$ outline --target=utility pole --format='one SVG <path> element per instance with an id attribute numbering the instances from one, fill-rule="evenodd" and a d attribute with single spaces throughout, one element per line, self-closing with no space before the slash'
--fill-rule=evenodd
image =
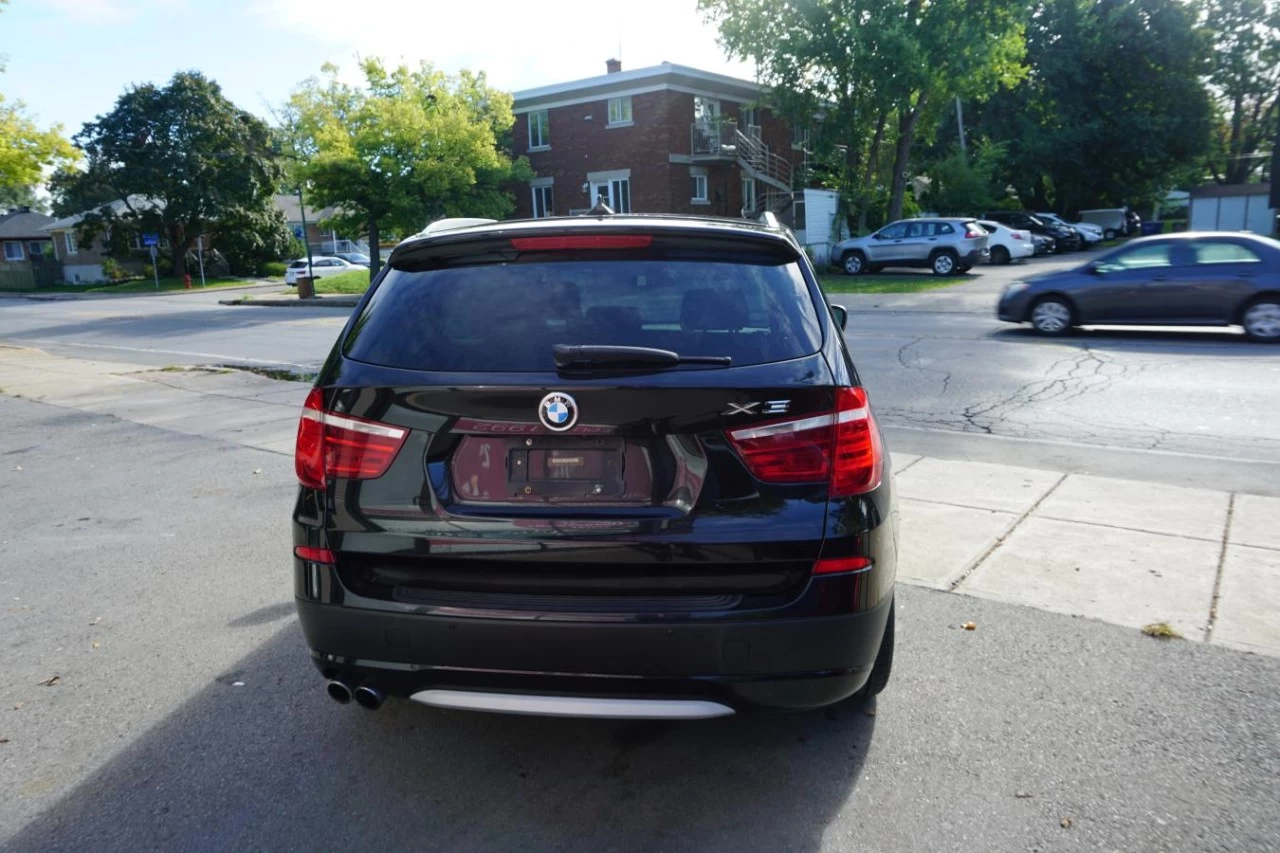
<path id="1" fill-rule="evenodd" d="M 960 96 L 956 95 L 956 109 L 959 132 L 959 144 L 962 155 L 966 154 L 967 152 L 962 105 Z"/>
<path id="2" fill-rule="evenodd" d="M 303 234 L 302 239 L 306 247 L 307 265 L 307 277 L 312 279 L 313 275 L 311 247 L 307 235 L 307 226 L 302 184 L 298 183 L 297 194 L 299 200 Z"/>

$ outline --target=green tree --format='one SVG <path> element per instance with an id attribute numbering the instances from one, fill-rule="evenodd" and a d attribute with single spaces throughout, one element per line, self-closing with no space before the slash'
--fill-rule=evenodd
<path id="1" fill-rule="evenodd" d="M 1208 43 L 1195 25 L 1194 11 L 1178 0 L 1041 0 L 1033 7 L 1027 32 L 1028 61 L 1033 71 L 1024 84 L 965 109 L 969 127 L 977 135 L 1009 143 L 1005 177 L 1029 207 L 1069 213 L 1089 206 L 1138 205 L 1153 201 L 1160 192 L 1186 179 L 1187 169 L 1201 162 L 1208 149 L 1212 113 L 1202 77 L 1208 66 Z"/>
<path id="2" fill-rule="evenodd" d="M 893 134 L 888 217 L 901 217 L 913 143 L 921 131 L 957 95 L 981 100 L 1002 86 L 1014 85 L 1024 74 L 1023 5 L 1013 0 L 907 0 L 898 4 L 861 0 L 814 0 L 781 4 L 768 0 L 700 0 L 700 8 L 719 28 L 722 43 L 732 56 L 753 59 L 780 102 L 807 104 L 808 109 L 824 112 L 832 132 L 823 135 L 846 144 L 846 185 L 857 185 L 854 196 L 865 200 L 875 194 L 869 185 L 888 132 Z"/>
<path id="3" fill-rule="evenodd" d="M 1203 0 L 1200 24 L 1210 35 L 1213 44 L 1212 57 L 1207 79 L 1220 119 L 1213 155 L 1209 159 L 1210 170 L 1217 182 L 1229 184 L 1245 183 L 1252 179 L 1266 162 L 1266 149 L 1280 117 L 1280 3 L 1275 0 Z"/>
<path id="4" fill-rule="evenodd" d="M 45 170 L 63 166 L 77 161 L 78 153 L 64 136 L 60 124 L 42 130 L 33 118 L 29 116 L 22 101 L 6 103 L 4 96 L 0 94 L 0 198 L 19 198 L 34 192 L 34 188 L 42 183 Z"/>
<path id="5" fill-rule="evenodd" d="M 384 229 L 404 236 L 419 232 L 429 221 L 445 216 L 477 216 L 503 218 L 515 208 L 509 185 L 534 176 L 525 159 L 512 161 L 502 145 L 514 122 L 511 95 L 491 88 L 484 74 L 464 71 L 452 78 L 424 63 L 414 70 L 404 65 L 388 70 L 379 59 L 366 59 L 361 65 L 365 85 L 355 87 L 339 81 L 337 66 L 325 64 L 322 78 L 303 81 L 282 111 L 281 119 L 297 165 L 295 178 L 307 185 L 309 203 L 334 206 L 340 211 L 330 224 L 351 233 L 368 233 L 372 276 L 378 272 L 380 234 Z"/>
<path id="6" fill-rule="evenodd" d="M 87 124 L 73 139 L 86 155 L 86 169 L 77 176 L 60 175 L 55 185 L 60 192 L 58 209 L 65 209 L 70 198 L 123 201 L 123 213 L 106 208 L 90 214 L 81 228 L 85 240 L 102 228 L 114 226 L 113 236 L 125 230 L 159 232 L 168 238 L 169 248 L 164 251 L 179 276 L 186 271 L 186 255 L 201 234 L 231 230 L 231 223 L 264 222 L 282 173 L 270 127 L 226 98 L 217 83 L 194 71 L 177 73 L 165 88 L 147 84 L 133 87 L 120 97 L 112 111 Z"/>
<path id="7" fill-rule="evenodd" d="M 979 141 L 968 154 L 957 150 L 926 168 L 929 186 L 921 203 L 926 209 L 945 216 L 979 215 L 984 211 L 997 207 L 1005 195 L 1000 178 L 1007 145 Z"/>

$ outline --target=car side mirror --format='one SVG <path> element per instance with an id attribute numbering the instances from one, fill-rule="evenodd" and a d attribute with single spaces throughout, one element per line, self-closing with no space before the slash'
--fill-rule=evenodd
<path id="1" fill-rule="evenodd" d="M 833 318 L 842 331 L 847 329 L 848 315 L 848 311 L 846 307 L 836 304 L 831 304 L 829 307 Z"/>

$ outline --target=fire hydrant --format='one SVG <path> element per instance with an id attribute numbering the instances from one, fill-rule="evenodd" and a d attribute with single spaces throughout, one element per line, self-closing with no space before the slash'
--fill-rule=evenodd
<path id="1" fill-rule="evenodd" d="M 184 274 L 183 279 L 185 289 L 191 289 L 192 285 L 192 279 L 190 274 Z"/>

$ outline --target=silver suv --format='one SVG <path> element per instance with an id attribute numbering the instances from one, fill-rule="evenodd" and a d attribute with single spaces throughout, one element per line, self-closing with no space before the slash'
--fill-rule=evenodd
<path id="1" fill-rule="evenodd" d="M 896 221 L 867 236 L 843 241 L 834 246 L 831 258 L 846 274 L 857 275 L 867 272 L 874 273 L 887 266 L 929 267 L 937 276 L 963 273 L 988 259 L 988 234 L 976 221 L 965 218 L 923 218 Z"/>

